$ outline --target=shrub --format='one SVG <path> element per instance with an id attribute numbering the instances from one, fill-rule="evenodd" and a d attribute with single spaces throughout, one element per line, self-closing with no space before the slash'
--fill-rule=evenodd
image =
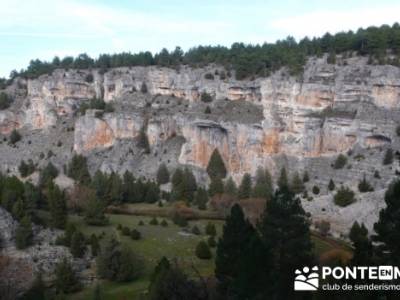
<path id="1" fill-rule="evenodd" d="M 144 223 L 141 219 L 138 223 L 139 226 L 144 226 Z"/>
<path id="2" fill-rule="evenodd" d="M 55 272 L 56 277 L 55 281 L 55 285 L 57 292 L 61 294 L 64 293 L 70 293 L 75 292 L 80 290 L 82 286 L 81 285 L 74 271 L 73 271 L 70 261 L 69 263 L 65 257 L 62 261 L 57 264 Z"/>
<path id="3" fill-rule="evenodd" d="M 156 217 L 154 217 L 150 220 L 149 224 L 152 225 L 158 225 L 159 223 Z"/>
<path id="4" fill-rule="evenodd" d="M 313 194 L 318 195 L 320 192 L 320 188 L 317 186 L 313 186 L 312 190 Z"/>
<path id="5" fill-rule="evenodd" d="M 86 75 L 85 80 L 87 83 L 92 83 L 94 79 L 93 75 L 90 73 Z"/>
<path id="6" fill-rule="evenodd" d="M 339 190 L 337 192 L 334 197 L 334 203 L 339 206 L 344 207 L 349 205 L 355 202 L 355 195 L 353 191 L 350 188 L 341 186 Z"/>
<path id="7" fill-rule="evenodd" d="M 374 191 L 373 187 L 370 184 L 366 179 L 365 174 L 363 178 L 359 183 L 358 186 L 359 191 L 362 193 Z"/>
<path id="8" fill-rule="evenodd" d="M 123 227 L 121 231 L 122 235 L 127 236 L 129 236 L 131 232 L 129 228 L 127 227 Z"/>
<path id="9" fill-rule="evenodd" d="M 214 75 L 210 73 L 206 73 L 204 76 L 205 79 L 210 80 L 214 80 Z"/>
<path id="10" fill-rule="evenodd" d="M 119 224 L 117 226 L 117 230 L 121 231 L 123 227 L 121 226 L 123 225 Z"/>
<path id="11" fill-rule="evenodd" d="M 200 98 L 202 102 L 209 103 L 213 101 L 213 99 L 211 95 L 204 91 L 201 94 Z"/>
<path id="12" fill-rule="evenodd" d="M 341 154 L 339 154 L 334 163 L 333 166 L 334 169 L 341 169 L 346 165 L 347 161 L 347 157 L 345 155 Z"/>
<path id="13" fill-rule="evenodd" d="M 221 178 L 221 179 L 226 177 L 227 172 L 224 161 L 223 160 L 218 150 L 218 148 L 215 148 L 209 160 L 207 167 L 207 172 L 211 179 L 212 178 L 217 177 Z"/>
<path id="14" fill-rule="evenodd" d="M 212 258 L 212 254 L 208 245 L 205 241 L 201 241 L 197 244 L 195 252 L 196 256 L 200 259 L 210 259 Z"/>
<path id="15" fill-rule="evenodd" d="M 375 170 L 374 174 L 374 178 L 380 179 L 381 178 L 380 174 L 378 170 Z"/>
<path id="16" fill-rule="evenodd" d="M 211 114 L 211 108 L 208 106 L 207 106 L 204 112 L 206 114 Z"/>
<path id="17" fill-rule="evenodd" d="M 186 227 L 188 225 L 188 221 L 182 216 L 178 213 L 175 213 L 172 218 L 173 223 L 181 227 Z"/>
<path id="18" fill-rule="evenodd" d="M 328 190 L 333 191 L 335 188 L 335 184 L 333 180 L 331 178 L 328 184 Z"/>
<path id="19" fill-rule="evenodd" d="M 9 140 L 10 144 L 11 144 L 15 145 L 14 144 L 21 140 L 21 136 L 19 132 L 15 129 L 11 132 Z"/>
<path id="20" fill-rule="evenodd" d="M 147 86 L 145 82 L 143 82 L 141 86 L 140 91 L 144 94 L 145 94 L 149 91 L 148 90 Z"/>
<path id="21" fill-rule="evenodd" d="M 303 174 L 303 182 L 305 183 L 309 182 L 310 178 L 309 180 L 309 175 L 307 171 L 306 170 Z"/>
<path id="22" fill-rule="evenodd" d="M 383 161 L 383 165 L 388 165 L 393 163 L 393 150 L 390 148 L 386 150 L 385 155 Z"/>
<path id="23" fill-rule="evenodd" d="M 396 128 L 396 132 L 397 136 L 400 136 L 400 126 L 399 124 Z"/>
<path id="24" fill-rule="evenodd" d="M 209 236 L 207 240 L 207 242 L 210 248 L 212 248 L 216 247 L 217 244 L 215 240 L 214 236 Z"/>
<path id="25" fill-rule="evenodd" d="M 17 249 L 24 249 L 31 245 L 32 244 L 33 234 L 32 227 L 30 219 L 26 216 L 21 219 L 21 220 L 16 230 L 15 237 L 15 241 Z"/>
<path id="26" fill-rule="evenodd" d="M 10 98 L 6 93 L 2 92 L 0 94 L 0 110 L 3 110 L 9 108 L 12 102 L 11 98 Z"/>
<path id="27" fill-rule="evenodd" d="M 164 219 L 163 219 L 160 224 L 161 226 L 166 227 L 168 226 L 168 222 Z"/>
<path id="28" fill-rule="evenodd" d="M 208 222 L 205 228 L 205 233 L 208 235 L 212 236 L 216 236 L 216 228 L 214 224 L 210 222 Z"/>
<path id="29" fill-rule="evenodd" d="M 192 233 L 196 235 L 200 235 L 201 233 L 201 232 L 197 225 L 194 225 L 191 231 Z"/>
<path id="30" fill-rule="evenodd" d="M 139 230 L 133 229 L 132 230 L 130 234 L 131 238 L 134 240 L 140 240 L 141 238 L 141 232 L 137 231 Z"/>
<path id="31" fill-rule="evenodd" d="M 35 166 L 32 160 L 31 159 L 27 161 L 29 162 L 27 163 L 26 164 L 24 160 L 22 160 L 18 168 L 19 171 L 21 176 L 24 177 L 26 177 L 32 174 L 35 170 Z"/>

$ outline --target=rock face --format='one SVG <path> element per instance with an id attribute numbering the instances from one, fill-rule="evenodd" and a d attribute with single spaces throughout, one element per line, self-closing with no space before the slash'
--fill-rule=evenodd
<path id="1" fill-rule="evenodd" d="M 400 69 L 390 65 L 379 66 L 367 65 L 366 58 L 356 57 L 344 59 L 338 57 L 338 65 L 327 64 L 325 58 L 309 58 L 302 75 L 298 78 L 290 77 L 284 69 L 266 78 L 238 81 L 231 77 L 221 76 L 223 68 L 215 66 L 193 69 L 184 66 L 177 70 L 153 66 L 110 69 L 104 73 L 97 70 L 59 70 L 32 80 L 19 79 L 7 91 L 16 97 L 15 103 L 9 110 L 0 112 L 0 132 L 5 135 L 15 128 L 21 128 L 29 137 L 48 136 L 57 132 L 66 146 L 50 148 L 56 154 L 52 159 L 55 164 L 61 167 L 71 155 L 72 151 L 88 156 L 92 172 L 97 168 L 109 171 L 123 171 L 128 169 L 146 176 L 153 176 L 159 162 L 167 162 L 172 169 L 179 164 L 191 166 L 195 169 L 199 178 L 204 178 L 204 172 L 213 149 L 218 148 L 230 174 L 237 182 L 246 171 L 253 174 L 259 166 L 267 166 L 274 175 L 283 165 L 315 173 L 313 182 L 324 185 L 332 178 L 339 182 L 346 178 L 355 184 L 364 173 L 371 178 L 376 169 L 382 174 L 381 181 L 375 183 L 375 188 L 384 188 L 394 172 L 380 165 L 384 148 L 400 146 L 395 130 L 400 120 Z M 330 166 L 337 154 L 351 150 L 368 157 L 363 161 L 358 160 L 350 161 L 351 168 L 339 176 Z M 78 112 L 79 105 L 93 97 L 102 98 L 115 106 L 115 112 L 89 111 L 82 117 Z M 145 131 L 151 148 L 151 155 L 146 157 L 135 145 L 141 129 Z M 3 165 L 10 169 L 12 149 L 4 150 Z M 213 102 L 204 103 L 201 99 L 204 92 L 213 97 Z M 148 93 L 140 92 L 145 84 Z"/>

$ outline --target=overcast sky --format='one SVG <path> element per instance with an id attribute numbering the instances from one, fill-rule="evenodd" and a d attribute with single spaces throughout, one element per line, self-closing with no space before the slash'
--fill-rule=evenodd
<path id="1" fill-rule="evenodd" d="M 146 50 L 156 52 L 164 47 L 172 49 L 179 44 L 184 50 L 197 45 L 230 45 L 235 42 L 256 43 L 270 42 L 291 35 L 297 39 L 307 36 L 319 36 L 326 32 L 335 32 L 373 25 L 390 24 L 400 21 L 400 4 L 398 0 L 363 1 L 353 0 L 318 1 L 310 0 L 297 1 L 291 0 L 270 1 L 208 0 L 197 1 L 159 0 L 144 1 L 126 0 L 95 1 L 89 0 L 0 0 L 0 76 L 8 76 L 11 70 L 25 68 L 31 59 L 36 58 L 50 60 L 55 56 L 77 55 L 84 52 L 94 57 L 101 53 L 112 53 L 125 51 L 136 52 Z"/>

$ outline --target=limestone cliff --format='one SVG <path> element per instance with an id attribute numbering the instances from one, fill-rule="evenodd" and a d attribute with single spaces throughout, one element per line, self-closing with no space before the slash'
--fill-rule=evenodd
<path id="1" fill-rule="evenodd" d="M 10 110 L 0 111 L 0 132 L 6 136 L 15 128 L 38 135 L 44 131 L 49 136 L 56 129 L 66 145 L 59 149 L 53 147 L 52 151 L 60 152 L 53 160 L 61 166 L 73 151 L 86 154 L 92 167 L 118 171 L 130 169 L 152 177 L 159 162 L 168 160 L 173 168 L 178 164 L 193 166 L 202 177 L 213 149 L 218 148 L 230 174 L 238 181 L 246 171 L 253 174 L 259 166 L 267 166 L 273 174 L 284 164 L 314 173 L 314 183 L 325 184 L 331 177 L 341 181 L 350 180 L 353 184 L 365 173 L 370 177 L 377 168 L 382 174 L 382 181 L 374 183 L 377 188 L 383 188 L 392 177 L 394 172 L 380 167 L 383 148 L 391 147 L 395 148 L 400 145 L 395 129 L 400 120 L 400 68 L 387 65 L 380 66 L 368 65 L 365 58 L 355 57 L 344 59 L 338 57 L 338 64 L 331 65 L 323 58 L 310 58 L 301 77 L 290 77 L 284 69 L 266 78 L 238 81 L 231 77 L 221 76 L 222 67 L 210 66 L 197 69 L 182 67 L 177 70 L 153 66 L 111 69 L 105 72 L 98 70 L 59 70 L 32 80 L 17 79 L 7 91 L 16 99 Z M 331 170 L 330 165 L 338 153 L 350 151 L 369 158 L 364 161 L 354 160 L 352 167 L 341 174 Z M 101 98 L 114 104 L 115 112 L 88 111 L 84 116 L 79 115 L 78 109 L 82 103 L 93 97 Z M 151 157 L 143 158 L 142 153 L 135 148 L 135 141 L 141 129 L 145 129 L 152 151 Z M 201 101 L 201 93 L 206 93 L 214 99 L 210 104 Z M 140 92 L 143 83 L 147 88 L 147 95 Z M 3 157 L 4 166 L 10 167 L 10 161 Z M 37 156 L 40 150 L 30 150 Z M 204 113 L 208 105 L 211 113 Z M 5 149 L 6 156 L 13 151 Z"/>

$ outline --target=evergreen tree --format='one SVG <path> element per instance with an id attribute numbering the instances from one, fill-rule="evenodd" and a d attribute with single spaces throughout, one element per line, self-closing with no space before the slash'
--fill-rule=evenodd
<path id="1" fill-rule="evenodd" d="M 51 182 L 50 181 L 47 193 L 48 202 L 50 214 L 50 225 L 55 228 L 64 229 L 66 225 L 67 221 L 67 210 L 66 201 L 64 193 L 60 190 L 58 186 Z"/>
<path id="2" fill-rule="evenodd" d="M 84 235 L 81 232 L 77 231 L 72 235 L 70 246 L 70 250 L 73 257 L 78 258 L 82 258 L 85 253 L 86 249 L 86 243 Z"/>
<path id="3" fill-rule="evenodd" d="M 242 178 L 241 184 L 240 184 L 238 192 L 239 199 L 245 199 L 250 198 L 252 190 L 252 182 L 250 174 L 247 173 L 246 172 Z"/>
<path id="4" fill-rule="evenodd" d="M 147 185 L 146 194 L 145 192 L 144 202 L 149 203 L 155 203 L 159 201 L 160 197 L 160 192 L 159 188 L 156 183 L 148 181 L 146 187 Z"/>
<path id="5" fill-rule="evenodd" d="M 277 182 L 278 186 L 279 189 L 282 190 L 288 189 L 289 185 L 288 184 L 288 179 L 286 169 L 287 168 L 283 167 L 282 168 L 280 172 L 280 175 Z"/>
<path id="6" fill-rule="evenodd" d="M 303 176 L 303 183 L 305 183 L 309 182 L 310 178 L 309 177 L 308 171 L 304 171 Z"/>
<path id="7" fill-rule="evenodd" d="M 380 251 L 384 264 L 385 263 L 392 265 L 400 265 L 400 237 L 398 233 L 400 232 L 400 218 L 398 218 L 400 211 L 400 180 L 396 180 L 390 184 L 385 194 L 385 198 L 386 207 L 379 212 L 379 220 L 374 225 L 374 229 L 377 234 L 374 238 L 375 241 L 382 243 Z"/>
<path id="8" fill-rule="evenodd" d="M 142 82 L 142 84 L 140 90 L 143 94 L 145 94 L 149 91 L 148 90 L 147 86 L 145 82 Z"/>
<path id="9" fill-rule="evenodd" d="M 55 274 L 56 277 L 55 282 L 55 286 L 58 293 L 70 293 L 78 291 L 81 289 L 81 285 L 76 276 L 75 272 L 74 272 L 70 263 L 65 257 L 56 267 Z"/>
<path id="10" fill-rule="evenodd" d="M 10 135 L 9 140 L 10 144 L 14 145 L 15 144 L 19 141 L 20 141 L 22 137 L 21 136 L 19 132 L 15 129 L 13 129 Z"/>
<path id="11" fill-rule="evenodd" d="M 130 281 L 137 278 L 143 270 L 143 261 L 135 254 L 134 254 L 130 248 L 124 247 L 116 240 L 112 238 L 102 247 L 100 252 L 97 258 L 97 270 L 99 277 L 113 281 L 119 282 L 123 282 Z"/>
<path id="12" fill-rule="evenodd" d="M 92 300 L 102 300 L 103 298 L 102 293 L 100 287 L 100 285 L 98 284 L 96 284 L 94 289 L 93 294 Z"/>
<path id="13" fill-rule="evenodd" d="M 97 170 L 94 175 L 91 183 L 91 187 L 95 190 L 96 194 L 96 196 L 99 200 L 105 204 L 110 202 L 109 197 L 110 187 L 108 177 L 105 173 L 104 175 L 100 170 Z"/>
<path id="14" fill-rule="evenodd" d="M 197 183 L 192 171 L 187 168 L 185 168 L 183 175 L 183 197 L 186 201 L 191 202 L 194 200 L 194 195 L 197 189 Z"/>
<path id="15" fill-rule="evenodd" d="M 195 199 L 195 203 L 199 209 L 204 210 L 206 209 L 209 198 L 207 193 L 205 189 L 203 188 L 198 188 L 196 194 Z"/>
<path id="16" fill-rule="evenodd" d="M 238 195 L 238 190 L 236 184 L 233 180 L 232 177 L 229 177 L 226 182 L 224 188 L 224 192 L 229 195 L 235 197 Z"/>
<path id="17" fill-rule="evenodd" d="M 143 149 L 144 149 L 144 153 L 149 154 L 150 152 L 150 145 L 148 139 L 148 138 L 145 127 L 142 127 L 139 133 L 138 141 L 137 146 Z"/>
<path id="18" fill-rule="evenodd" d="M 393 150 L 390 148 L 386 150 L 385 155 L 383 161 L 383 165 L 388 165 L 393 163 Z"/>
<path id="19" fill-rule="evenodd" d="M 95 195 L 89 195 L 89 198 L 85 207 L 84 212 L 84 221 L 89 225 L 101 226 L 104 225 L 108 224 L 108 220 L 105 215 L 105 208 L 103 203 L 97 199 L 96 199 Z"/>
<path id="20" fill-rule="evenodd" d="M 238 277 L 241 270 L 239 267 L 244 254 L 245 245 L 247 245 L 255 231 L 251 224 L 247 221 L 241 208 L 237 203 L 231 208 L 231 212 L 224 224 L 222 236 L 219 240 L 217 245 L 215 265 L 215 275 L 217 279 L 217 290 L 221 296 L 226 296 L 230 294 L 233 287 L 234 280 Z"/>
<path id="21" fill-rule="evenodd" d="M 328 184 L 328 188 L 331 192 L 332 191 L 335 189 L 335 184 L 333 180 L 331 178 Z"/>
<path id="22" fill-rule="evenodd" d="M 182 170 L 179 168 L 177 168 L 174 173 L 171 181 L 172 183 L 172 187 L 171 196 L 172 200 L 176 201 L 179 200 L 183 200 L 184 194 L 184 176 Z"/>
<path id="23" fill-rule="evenodd" d="M 87 158 L 82 155 L 79 155 L 75 154 L 68 165 L 68 171 L 67 175 L 75 180 L 81 184 L 86 185 L 90 184 L 91 179 L 87 164 Z"/>
<path id="24" fill-rule="evenodd" d="M 212 254 L 210 249 L 208 245 L 205 241 L 200 241 L 197 245 L 195 251 L 196 256 L 200 259 L 210 259 L 212 258 Z"/>
<path id="25" fill-rule="evenodd" d="M 216 229 L 215 224 L 211 223 L 212 222 L 208 222 L 205 229 L 205 232 L 207 235 L 214 236 L 215 238 L 216 234 Z"/>
<path id="26" fill-rule="evenodd" d="M 258 198 L 268 199 L 269 200 L 272 194 L 272 184 L 271 177 L 268 171 L 269 170 L 264 170 L 263 168 L 259 167 L 257 170 L 255 184 L 252 192 L 252 196 Z"/>
<path id="27" fill-rule="evenodd" d="M 212 177 L 210 183 L 208 192 L 210 196 L 211 197 L 215 195 L 222 194 L 224 191 L 224 185 L 221 178 L 219 177 Z"/>
<path id="28" fill-rule="evenodd" d="M 215 148 L 210 158 L 207 168 L 207 172 L 210 177 L 211 178 L 218 177 L 222 179 L 226 177 L 227 171 L 223 160 L 217 148 Z"/>
<path id="29" fill-rule="evenodd" d="M 49 181 L 51 181 L 57 177 L 58 175 L 58 171 L 56 167 L 50 162 L 49 162 L 45 168 L 40 172 L 39 183 L 40 186 L 44 186 L 49 184 Z"/>
<path id="30" fill-rule="evenodd" d="M 43 283 L 42 272 L 40 271 L 35 274 L 35 278 L 31 287 L 22 297 L 21 299 L 24 300 L 46 300 L 46 288 L 44 282 Z"/>
<path id="31" fill-rule="evenodd" d="M 126 171 L 123 176 L 122 191 L 122 200 L 124 203 L 133 202 L 137 195 L 136 194 L 135 183 L 135 179 L 134 175 L 130 172 Z"/>
<path id="32" fill-rule="evenodd" d="M 301 179 L 298 172 L 296 170 L 293 175 L 290 186 L 291 190 L 296 194 L 301 194 L 299 193 L 303 192 L 304 188 L 303 180 L 301 180 Z"/>
<path id="33" fill-rule="evenodd" d="M 159 167 L 157 173 L 157 183 L 161 185 L 161 184 L 165 184 L 169 182 L 169 173 L 168 169 L 164 163 L 162 163 Z"/>
<path id="34" fill-rule="evenodd" d="M 292 285 L 294 280 L 295 270 L 305 265 L 312 265 L 313 259 L 312 243 L 310 237 L 309 222 L 298 198 L 294 198 L 294 196 L 287 186 L 280 184 L 284 187 L 277 191 L 268 204 L 268 208 L 265 211 L 259 226 L 259 229 L 266 247 L 270 251 L 271 260 L 275 263 L 271 273 L 275 275 L 275 282 L 272 286 L 276 299 L 298 299 L 293 290 L 286 287 Z"/>
<path id="35" fill-rule="evenodd" d="M 91 248 L 91 252 L 94 257 L 96 257 L 98 254 L 100 250 L 100 245 L 97 236 L 94 234 L 92 234 L 89 241 Z"/>
<path id="36" fill-rule="evenodd" d="M 17 249 L 24 249 L 28 247 L 32 244 L 33 236 L 32 225 L 30 220 L 28 216 L 24 216 L 21 220 L 16 230 L 15 237 L 15 241 Z"/>
<path id="37" fill-rule="evenodd" d="M 373 187 L 371 185 L 366 179 L 366 177 L 364 173 L 363 179 L 359 182 L 358 187 L 358 188 L 361 193 L 374 191 Z"/>

